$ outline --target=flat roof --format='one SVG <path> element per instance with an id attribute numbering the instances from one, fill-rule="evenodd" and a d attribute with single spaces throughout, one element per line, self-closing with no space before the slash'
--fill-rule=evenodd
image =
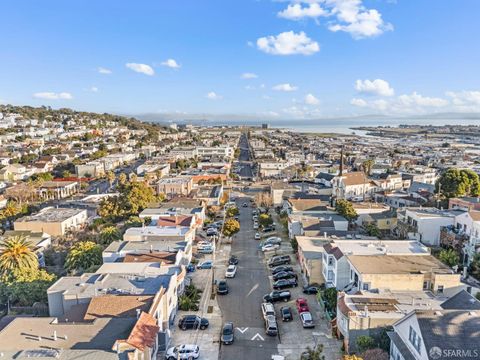
<path id="1" fill-rule="evenodd" d="M 14 222 L 24 223 L 25 222 L 36 222 L 51 223 L 62 222 L 81 213 L 86 211 L 85 209 L 71 208 L 60 208 L 48 207 L 43 209 L 39 212 L 35 214 L 29 216 L 25 216 L 18 219 Z"/>
<path id="2" fill-rule="evenodd" d="M 419 242 L 407 240 L 334 240 L 331 246 L 337 246 L 345 255 L 378 255 L 382 254 L 389 255 L 430 255 L 430 249 Z"/>
<path id="3" fill-rule="evenodd" d="M 351 264 L 362 274 L 382 274 L 386 275 L 393 274 L 413 274 L 432 271 L 437 274 L 453 274 L 453 271 L 448 267 L 431 255 L 420 256 L 408 255 L 393 255 L 389 256 L 381 255 L 349 255 L 347 257 Z"/>

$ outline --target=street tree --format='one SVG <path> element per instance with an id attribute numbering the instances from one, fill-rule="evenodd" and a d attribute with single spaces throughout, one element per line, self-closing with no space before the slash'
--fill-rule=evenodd
<path id="1" fill-rule="evenodd" d="M 358 214 L 357 213 L 353 207 L 352 203 L 347 200 L 343 199 L 340 199 L 336 201 L 336 211 L 341 215 L 347 219 L 350 223 L 354 221 L 358 218 Z"/>
<path id="2" fill-rule="evenodd" d="M 307 347 L 307 348 L 302 354 L 300 358 L 300 360 L 306 359 L 311 360 L 325 360 L 325 356 L 323 354 L 323 344 L 318 344 L 317 346 L 313 348 Z"/>
<path id="3" fill-rule="evenodd" d="M 106 173 L 107 181 L 109 182 L 109 186 L 112 187 L 114 182 L 115 182 L 116 176 L 114 172 L 113 171 L 109 171 Z"/>
<path id="4" fill-rule="evenodd" d="M 93 266 L 100 265 L 102 264 L 102 250 L 101 246 L 91 241 L 84 241 L 76 243 L 72 246 L 66 258 L 65 265 L 66 269 L 73 271 L 83 271 Z"/>
<path id="5" fill-rule="evenodd" d="M 236 233 L 240 230 L 240 225 L 238 221 L 232 218 L 228 218 L 227 220 L 226 218 L 223 228 L 223 234 L 228 237 L 230 237 Z"/>

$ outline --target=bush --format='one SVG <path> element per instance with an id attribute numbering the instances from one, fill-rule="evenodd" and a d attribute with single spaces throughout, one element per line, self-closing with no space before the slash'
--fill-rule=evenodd
<path id="1" fill-rule="evenodd" d="M 259 217 L 259 222 L 261 226 L 265 227 L 270 225 L 274 222 L 273 221 L 270 215 L 266 214 L 260 214 Z"/>
<path id="2" fill-rule="evenodd" d="M 454 249 L 443 249 L 445 250 L 441 250 L 438 257 L 439 257 L 440 261 L 449 266 L 452 267 L 459 264 L 459 257 L 457 253 Z"/>
<path id="3" fill-rule="evenodd" d="M 326 306 L 327 310 L 331 312 L 336 313 L 337 301 L 337 292 L 336 288 L 329 288 L 324 291 L 322 296 L 326 302 Z"/>
<path id="4" fill-rule="evenodd" d="M 367 351 L 367 350 L 375 348 L 375 341 L 372 337 L 368 336 L 359 336 L 356 340 L 356 341 L 358 352 L 362 352 L 360 353 Z"/>

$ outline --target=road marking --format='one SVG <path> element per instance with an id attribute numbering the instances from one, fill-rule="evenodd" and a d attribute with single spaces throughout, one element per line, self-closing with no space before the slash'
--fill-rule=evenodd
<path id="1" fill-rule="evenodd" d="M 247 327 L 243 328 L 235 328 L 242 333 L 242 334 L 246 332 L 249 328 Z"/>
<path id="2" fill-rule="evenodd" d="M 259 340 L 264 341 L 264 338 L 259 334 L 257 333 L 251 338 L 252 342 L 254 340 Z"/>
<path id="3" fill-rule="evenodd" d="M 254 291 L 259 287 L 259 284 L 258 283 L 254 285 L 251 290 L 247 293 L 246 297 L 250 296 L 253 292 Z"/>

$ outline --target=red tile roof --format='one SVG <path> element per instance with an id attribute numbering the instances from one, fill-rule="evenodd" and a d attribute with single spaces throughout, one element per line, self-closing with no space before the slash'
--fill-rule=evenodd
<path id="1" fill-rule="evenodd" d="M 159 330 L 159 326 L 157 326 L 156 321 L 151 315 L 143 311 L 131 332 L 127 340 L 128 344 L 142 351 L 146 348 L 152 348 L 154 344 Z"/>

